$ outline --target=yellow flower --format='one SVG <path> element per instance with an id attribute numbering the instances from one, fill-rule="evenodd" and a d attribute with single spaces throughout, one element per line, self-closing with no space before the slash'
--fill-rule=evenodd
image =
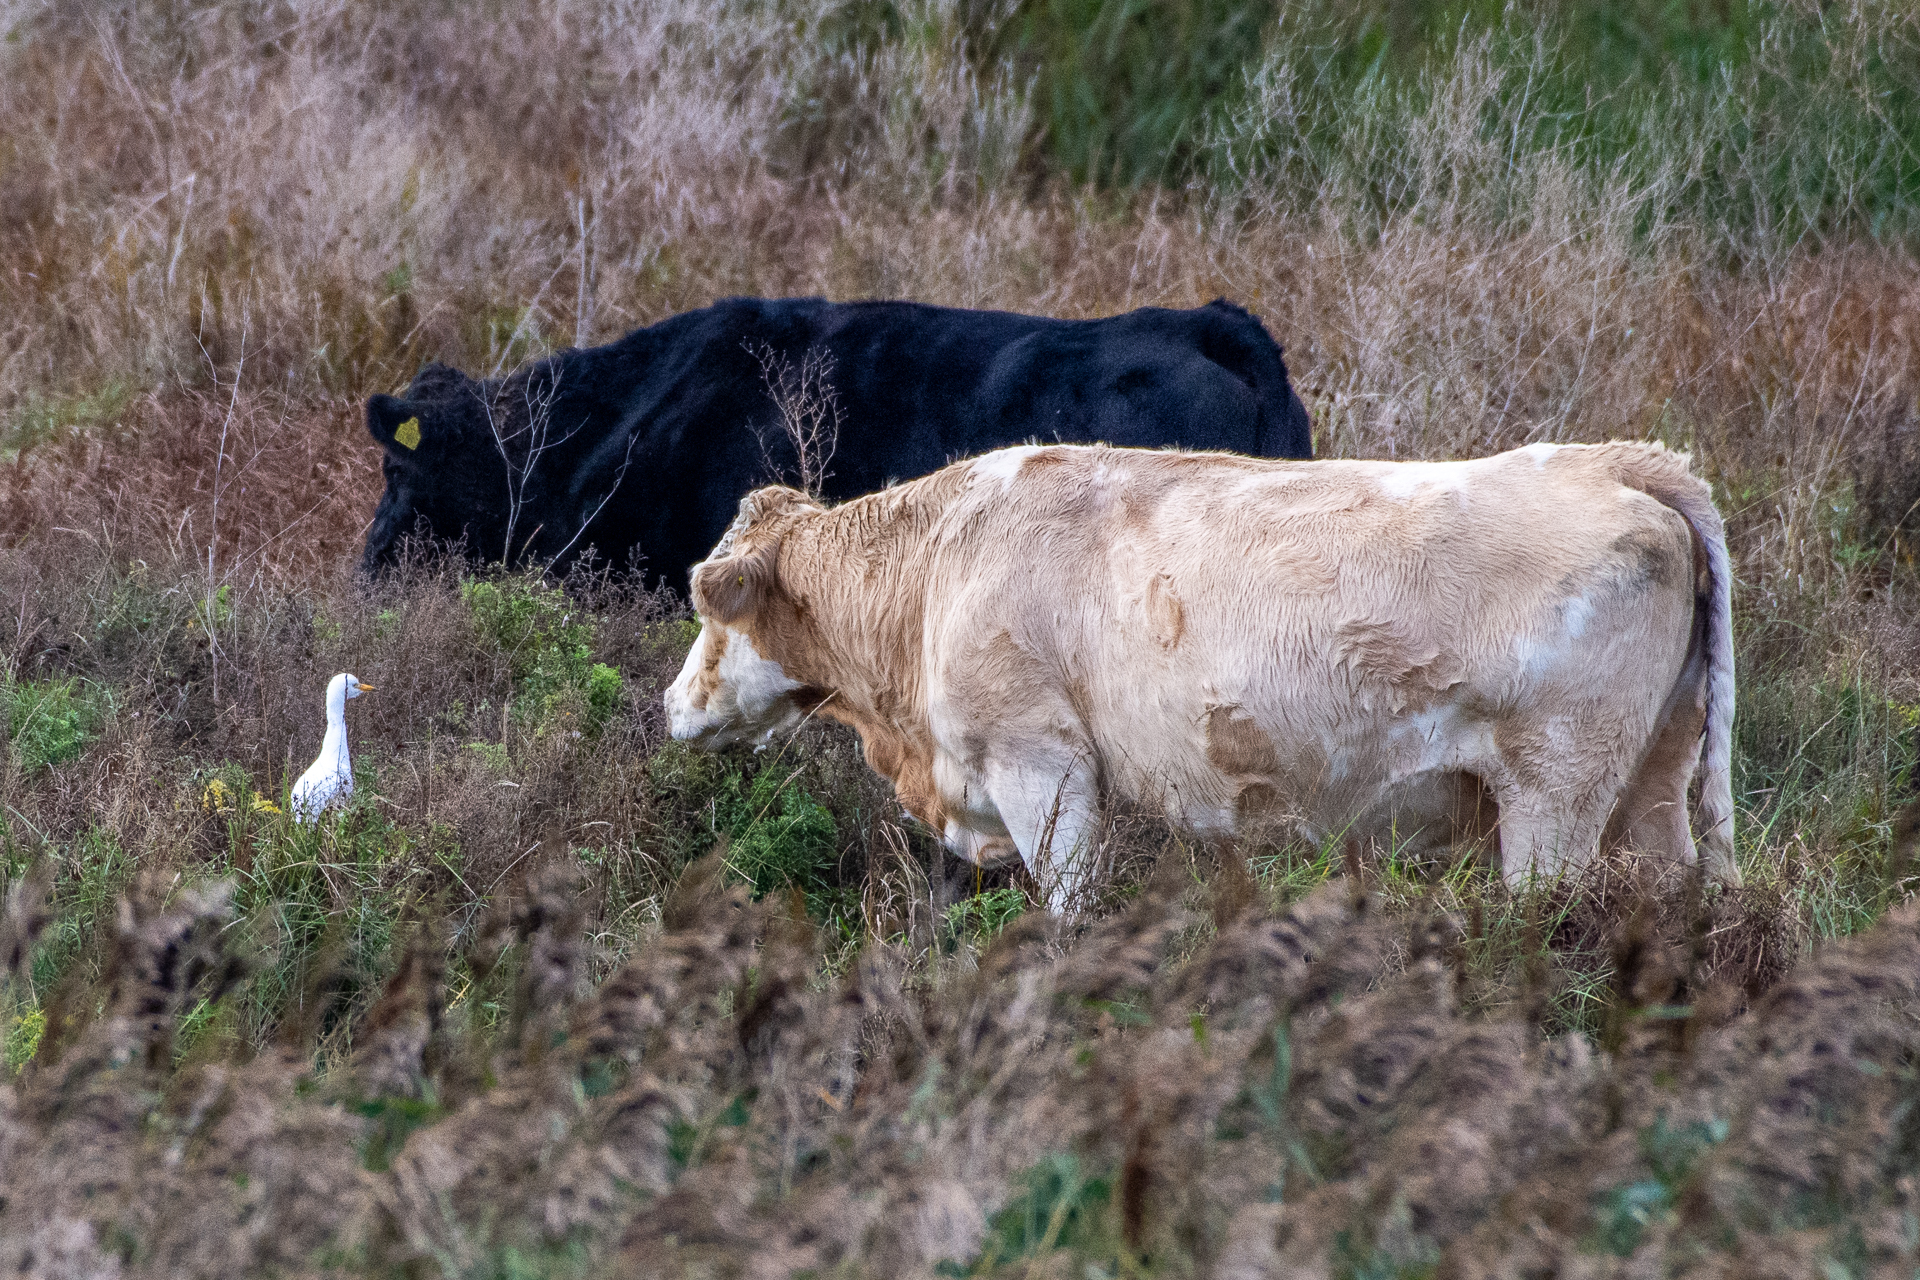
<path id="1" fill-rule="evenodd" d="M 231 791 L 221 779 L 216 778 L 209 783 L 202 793 L 201 804 L 203 811 L 210 814 L 231 812 L 235 806 L 235 800 Z"/>
<path id="2" fill-rule="evenodd" d="M 263 814 L 281 814 L 283 810 L 266 797 L 255 791 L 252 800 L 251 807 L 253 812 Z"/>

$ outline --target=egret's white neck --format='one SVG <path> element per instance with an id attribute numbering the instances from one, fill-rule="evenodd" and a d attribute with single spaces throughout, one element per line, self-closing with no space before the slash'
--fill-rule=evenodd
<path id="1" fill-rule="evenodd" d="M 332 762 L 341 770 L 346 770 L 349 758 L 344 711 L 346 700 L 346 690 L 344 681 L 337 681 L 330 685 L 327 694 L 327 726 L 320 754 L 320 760 Z"/>

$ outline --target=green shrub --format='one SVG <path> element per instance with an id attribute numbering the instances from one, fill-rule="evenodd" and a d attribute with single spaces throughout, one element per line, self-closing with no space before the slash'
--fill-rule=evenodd
<path id="1" fill-rule="evenodd" d="M 620 672 L 593 659 L 596 623 L 562 591 L 545 583 L 535 574 L 492 579 L 470 579 L 461 583 L 461 597 L 471 614 L 479 639 L 506 657 L 521 721 L 539 731 L 566 725 L 597 734 L 619 710 L 625 693 Z"/>
<path id="2" fill-rule="evenodd" d="M 781 767 L 778 761 L 743 768 L 742 757 L 718 755 L 669 741 L 648 759 L 648 785 L 669 866 L 682 866 L 709 851 L 718 837 L 727 840 L 726 865 L 752 887 L 755 898 L 777 890 L 796 888 L 808 897 L 809 909 L 820 915 L 826 906 L 822 896 L 834 889 L 838 864 L 838 827 L 833 813 L 806 788 L 798 770 Z"/>
<path id="3" fill-rule="evenodd" d="M 988 942 L 1025 911 L 1027 904 L 1025 892 L 1015 886 L 985 890 L 956 902 L 947 908 L 944 917 L 949 934 L 956 940 L 964 938 L 979 946 Z"/>
<path id="4" fill-rule="evenodd" d="M 579 614 L 565 593 L 544 583 L 537 575 L 463 580 L 460 595 L 470 612 L 478 635 L 506 657 L 515 683 L 531 678 L 544 665 L 550 670 L 591 646 L 594 631 L 590 619 Z"/>
<path id="5" fill-rule="evenodd" d="M 4 1062 L 9 1073 L 17 1073 L 34 1056 L 46 1027 L 46 1019 L 43 1012 L 36 1009 L 17 1016 L 7 1030 L 4 1043 Z"/>
<path id="6" fill-rule="evenodd" d="M 71 679 L 44 681 L 0 682 L 0 700 L 10 748 L 24 773 L 76 759 L 98 733 L 109 701 L 106 692 L 95 685 Z"/>
<path id="7" fill-rule="evenodd" d="M 728 789 L 716 811 L 729 837 L 728 865 L 752 885 L 756 898 L 776 889 L 798 888 L 812 899 L 830 887 L 837 862 L 837 828 L 832 814 L 789 775 L 776 768 L 761 768 L 748 783 L 738 771 L 728 776 Z"/>
<path id="8" fill-rule="evenodd" d="M 605 724 L 619 709 L 624 691 L 622 678 L 617 670 L 605 664 L 594 662 L 588 672 L 585 691 L 590 726 L 597 729 Z"/>

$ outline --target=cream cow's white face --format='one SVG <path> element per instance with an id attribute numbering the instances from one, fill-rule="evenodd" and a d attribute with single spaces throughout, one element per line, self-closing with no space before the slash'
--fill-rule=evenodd
<path id="1" fill-rule="evenodd" d="M 672 736 L 713 751 L 740 742 L 764 744 L 775 734 L 798 726 L 805 714 L 791 695 L 803 685 L 789 677 L 779 664 L 760 655 L 745 632 L 706 620 L 677 678 L 664 695 Z"/>

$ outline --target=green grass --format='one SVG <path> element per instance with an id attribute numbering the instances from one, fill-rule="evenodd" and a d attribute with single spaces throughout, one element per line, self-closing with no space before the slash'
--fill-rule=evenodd
<path id="1" fill-rule="evenodd" d="M 1027 0 L 1001 32 L 996 50 L 1033 76 L 1043 142 L 1050 164 L 1077 181 L 1122 187 L 1144 184 L 1179 186 L 1196 172 L 1209 114 L 1241 92 L 1245 77 L 1259 62 L 1263 35 L 1275 16 L 1276 4 L 1241 0 Z"/>
<path id="2" fill-rule="evenodd" d="M 1469 4 L 1293 5 L 1247 80 L 1249 92 L 1212 103 L 1207 175 L 1225 189 L 1256 191 L 1272 205 L 1303 214 L 1332 197 L 1340 219 L 1364 237 L 1399 215 L 1523 229 L 1539 217 L 1541 195 L 1567 181 L 1650 237 L 1686 230 L 1727 251 L 1859 235 L 1910 241 L 1920 181 L 1920 32 L 1891 9 L 1817 15 L 1786 5 L 1735 3 L 1720 8 L 1578 0 L 1526 10 L 1478 1 Z"/>
<path id="3" fill-rule="evenodd" d="M 131 380 L 116 377 L 90 393 L 65 397 L 31 393 L 0 417 L 0 461 L 9 460 L 34 447 L 79 432 L 112 424 L 121 416 L 133 401 L 136 389 Z"/>
<path id="4" fill-rule="evenodd" d="M 1009 1264 L 1028 1262 L 1062 1249 L 1083 1256 L 1112 1251 L 1117 1242 L 1099 1240 L 1106 1226 L 1102 1213 L 1112 1198 L 1112 1178 L 1087 1174 L 1077 1156 L 1062 1152 L 1049 1154 L 1020 1177 L 1021 1190 L 991 1219 L 985 1250 L 969 1267 L 944 1266 L 940 1275 L 988 1275 Z"/>
<path id="5" fill-rule="evenodd" d="M 20 681 L 0 676 L 0 722 L 5 725 L 9 749 L 22 771 L 33 772 L 75 760 L 96 736 L 113 703 L 109 691 L 96 683 L 70 678 L 35 681 Z"/>
<path id="6" fill-rule="evenodd" d="M 1120 0 L 1019 0 L 994 21 L 964 8 L 931 29 L 917 9 L 887 0 L 850 0 L 806 20 L 821 49 L 857 63 L 889 50 L 952 38 L 977 64 L 986 83 L 998 72 L 1030 94 L 1029 168 L 1095 187 L 1257 191 L 1259 200 L 1303 214 L 1330 203 L 1363 236 L 1397 216 L 1438 217 L 1443 206 L 1503 225 L 1528 226 L 1542 181 L 1565 174 L 1603 198 L 1628 200 L 1643 235 L 1686 227 L 1729 249 L 1742 238 L 1912 237 L 1920 179 L 1920 30 L 1893 5 L 1821 9 L 1768 0 L 1681 4 L 1671 0 L 1559 0 L 1518 7 L 1499 0 Z M 794 127 L 835 138 L 834 94 L 820 87 L 795 105 Z"/>
<path id="7" fill-rule="evenodd" d="M 1396 215 L 1434 216 L 1438 203 L 1467 204 L 1494 222 L 1528 223 L 1537 181 L 1549 168 L 1633 199 L 1643 232 L 1686 225 L 1725 244 L 1740 237 L 1911 236 L 1920 180 L 1920 32 L 1891 6 L 1823 10 L 1757 0 L 1711 5 L 1655 0 L 1563 0 L 1520 8 L 1495 0 L 1365 0 L 1357 4 L 1260 0 L 1020 0 L 1002 22 L 963 24 L 962 43 L 985 68 L 1003 64 L 1033 95 L 1031 153 L 1050 171 L 1093 186 L 1182 188 L 1200 179 L 1228 192 L 1252 184 L 1268 199 L 1303 212 L 1333 192 L 1349 207 L 1340 215 L 1366 234 Z M 822 45 L 857 56 L 924 37 L 903 6 L 864 0 L 831 7 L 819 23 Z M 1475 136 L 1468 148 L 1451 135 L 1445 158 L 1432 145 L 1447 130 Z"/>

